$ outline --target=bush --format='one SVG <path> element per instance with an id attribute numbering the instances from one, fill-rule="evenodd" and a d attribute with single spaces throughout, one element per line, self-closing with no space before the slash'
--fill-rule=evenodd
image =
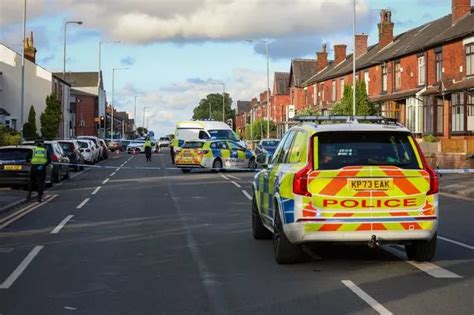
<path id="1" fill-rule="evenodd" d="M 0 126 L 0 146 L 17 145 L 19 145 L 21 141 L 21 137 L 20 133 L 14 130 L 1 125 Z"/>
<path id="2" fill-rule="evenodd" d="M 428 143 L 434 143 L 439 141 L 438 138 L 431 134 L 430 134 L 423 136 L 424 141 Z"/>

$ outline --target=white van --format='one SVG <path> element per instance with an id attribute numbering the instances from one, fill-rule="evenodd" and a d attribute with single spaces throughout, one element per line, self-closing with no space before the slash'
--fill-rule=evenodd
<path id="1" fill-rule="evenodd" d="M 246 147 L 245 143 L 241 141 L 239 137 L 228 124 L 218 121 L 185 121 L 177 123 L 173 143 L 173 149 L 175 150 L 183 145 L 185 141 L 198 140 L 230 140 L 238 142 Z"/>

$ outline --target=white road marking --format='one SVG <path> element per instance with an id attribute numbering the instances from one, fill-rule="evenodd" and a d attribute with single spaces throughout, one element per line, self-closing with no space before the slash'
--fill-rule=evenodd
<path id="1" fill-rule="evenodd" d="M 118 167 L 115 171 L 116 172 L 120 170 L 122 168 Z"/>
<path id="2" fill-rule="evenodd" d="M 384 246 L 383 249 L 389 252 L 395 256 L 424 272 L 435 278 L 462 278 L 462 276 L 445 269 L 435 264 L 428 262 L 418 262 L 414 261 L 406 260 L 406 256 L 404 252 L 400 251 L 388 246 Z"/>
<path id="3" fill-rule="evenodd" d="M 68 222 L 69 221 L 75 216 L 73 215 L 69 215 L 61 221 L 50 233 L 51 234 L 57 234 Z"/>
<path id="4" fill-rule="evenodd" d="M 447 238 L 440 236 L 437 237 L 437 238 L 444 241 L 458 245 L 469 249 L 472 250 L 474 249 L 474 246 L 470 245 L 457 241 Z"/>
<path id="5" fill-rule="evenodd" d="M 20 264 L 6 280 L 0 285 L 0 289 L 9 289 L 10 287 L 16 280 L 24 271 L 35 257 L 41 250 L 44 246 L 35 246 L 32 250 Z"/>
<path id="6" fill-rule="evenodd" d="M 222 174 L 221 173 L 221 177 L 227 180 L 228 180 L 230 179 L 226 176 Z"/>
<path id="7" fill-rule="evenodd" d="M 373 298 L 360 288 L 351 281 L 349 280 L 341 280 L 342 283 L 354 293 L 358 296 L 370 306 L 377 312 L 380 314 L 388 315 L 393 313 L 391 312 Z"/>
<path id="8" fill-rule="evenodd" d="M 96 187 L 95 190 L 90 194 L 94 195 L 103 187 L 101 186 Z"/>
<path id="9" fill-rule="evenodd" d="M 77 209 L 81 209 L 90 199 L 91 198 L 87 198 L 83 200 L 76 208 Z"/>
<path id="10" fill-rule="evenodd" d="M 474 198 L 472 198 L 465 196 L 457 195 L 441 192 L 439 192 L 439 194 L 446 197 L 459 199 L 469 201 L 473 201 L 474 199 Z"/>
<path id="11" fill-rule="evenodd" d="M 242 190 L 242 193 L 248 198 L 246 199 L 252 200 L 252 196 L 245 190 Z"/>
<path id="12" fill-rule="evenodd" d="M 21 218 L 27 214 L 42 206 L 46 204 L 58 196 L 59 195 L 49 195 L 51 196 L 46 196 L 43 202 L 41 203 L 37 203 L 29 205 L 14 213 L 0 220 L 1 225 L 0 226 L 0 230 Z"/>
<path id="13" fill-rule="evenodd" d="M 110 174 L 110 177 L 114 176 L 116 173 L 117 172 L 114 172 Z"/>
<path id="14" fill-rule="evenodd" d="M 236 177 L 237 176 L 227 175 L 227 177 L 237 180 L 240 180 L 240 178 Z"/>
<path id="15" fill-rule="evenodd" d="M 231 183 L 235 185 L 237 188 L 241 188 L 241 185 L 234 181 L 231 181 Z"/>
<path id="16" fill-rule="evenodd" d="M 102 183 L 104 186 L 110 179 L 111 178 L 106 178 L 108 179 L 105 179 Z"/>

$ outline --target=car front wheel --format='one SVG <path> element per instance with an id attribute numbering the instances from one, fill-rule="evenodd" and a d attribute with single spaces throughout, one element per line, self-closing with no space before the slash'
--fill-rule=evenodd
<path id="1" fill-rule="evenodd" d="M 252 201 L 252 230 L 254 238 L 259 240 L 262 239 L 271 239 L 272 237 L 272 233 L 264 226 L 259 213 L 256 201 L 255 195 L 254 194 Z"/>

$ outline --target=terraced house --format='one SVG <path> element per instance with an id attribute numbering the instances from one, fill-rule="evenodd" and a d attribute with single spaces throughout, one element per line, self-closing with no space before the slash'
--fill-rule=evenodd
<path id="1" fill-rule="evenodd" d="M 361 34 L 356 36 L 356 80 L 364 80 L 370 100 L 377 104 L 382 115 L 396 118 L 418 135 L 430 134 L 440 138 L 443 152 L 474 152 L 474 8 L 470 4 L 470 0 L 452 0 L 452 13 L 448 15 L 398 35 L 393 34 L 394 24 L 389 10 L 382 10 L 380 15 L 378 44 L 367 47 L 368 35 Z M 315 73 L 303 83 L 291 81 L 291 105 L 300 108 L 315 106 L 323 113 L 328 114 L 334 104 L 341 100 L 343 94 L 344 86 L 352 84 L 352 70 L 353 54 L 346 55 L 346 45 L 334 45 L 334 60 L 328 62 L 326 46 L 317 55 Z M 296 69 L 292 63 L 292 72 Z"/>

